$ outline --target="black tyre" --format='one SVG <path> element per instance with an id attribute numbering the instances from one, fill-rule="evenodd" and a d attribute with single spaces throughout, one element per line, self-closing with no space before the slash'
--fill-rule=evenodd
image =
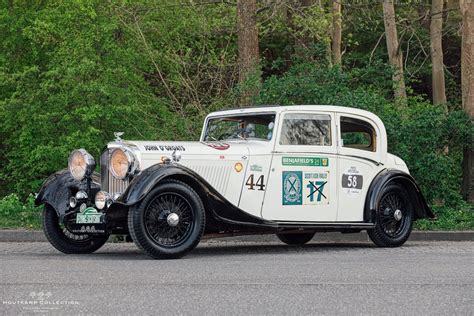
<path id="1" fill-rule="evenodd" d="M 300 233 L 280 234 L 276 234 L 276 235 L 280 240 L 281 241 L 289 245 L 303 245 L 307 243 L 314 237 L 315 233 L 316 232 L 312 232 L 310 233 Z"/>
<path id="2" fill-rule="evenodd" d="M 91 236 L 93 235 L 80 235 L 71 233 L 64 225 L 59 223 L 58 216 L 54 208 L 48 205 L 45 205 L 43 213 L 43 229 L 46 237 L 53 247 L 62 252 L 68 254 L 83 254 L 92 253 L 102 247 L 108 239 L 109 235 Z"/>
<path id="3" fill-rule="evenodd" d="M 137 246 L 150 256 L 157 259 L 173 259 L 181 257 L 196 247 L 199 242 L 204 231 L 205 223 L 205 210 L 202 202 L 198 194 L 189 186 L 181 181 L 173 180 L 168 180 L 161 183 L 154 189 L 137 205 L 130 209 L 128 217 L 128 224 L 131 237 Z"/>
<path id="4" fill-rule="evenodd" d="M 390 184 L 381 192 L 376 215 L 376 226 L 372 229 L 368 230 L 368 234 L 370 238 L 377 246 L 386 247 L 397 247 L 403 245 L 407 240 L 411 234 L 413 223 L 413 206 L 407 193 L 404 188 L 396 184 Z"/>

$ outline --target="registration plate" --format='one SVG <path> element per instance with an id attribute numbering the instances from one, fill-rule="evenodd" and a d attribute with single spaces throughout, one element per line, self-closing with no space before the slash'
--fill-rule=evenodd
<path id="1" fill-rule="evenodd" d="M 99 212 L 94 208 L 93 207 L 89 207 L 77 214 L 76 221 L 77 224 L 98 224 L 102 223 L 102 218 L 103 214 Z"/>

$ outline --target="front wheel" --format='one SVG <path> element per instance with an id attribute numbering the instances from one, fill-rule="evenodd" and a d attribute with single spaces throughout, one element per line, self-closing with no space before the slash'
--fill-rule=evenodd
<path id="1" fill-rule="evenodd" d="M 370 238 L 377 246 L 386 247 L 397 247 L 403 245 L 408 239 L 412 230 L 413 222 L 413 206 L 407 193 L 404 188 L 396 184 L 389 184 L 381 193 L 376 214 L 376 223 L 375 227 L 367 231 Z"/>
<path id="2" fill-rule="evenodd" d="M 129 210 L 128 223 L 130 234 L 136 245 L 150 256 L 156 259 L 169 259 L 180 258 L 197 246 L 204 231 L 205 223 L 205 212 L 203 204 L 198 194 L 189 186 L 181 181 L 173 180 L 168 180 L 161 183 L 146 196 L 144 200 Z"/>
<path id="3" fill-rule="evenodd" d="M 280 234 L 276 234 L 276 235 L 280 240 L 281 241 L 289 245 L 303 245 L 307 243 L 314 237 L 315 233 L 311 232 L 312 233 L 300 233 Z"/>
<path id="4" fill-rule="evenodd" d="M 79 235 L 70 232 L 65 225 L 60 224 L 58 216 L 54 208 L 48 205 L 46 205 L 43 212 L 43 229 L 46 237 L 51 244 L 58 250 L 67 254 L 85 254 L 94 252 L 103 246 L 108 239 L 109 235 L 87 235 L 83 234 Z"/>

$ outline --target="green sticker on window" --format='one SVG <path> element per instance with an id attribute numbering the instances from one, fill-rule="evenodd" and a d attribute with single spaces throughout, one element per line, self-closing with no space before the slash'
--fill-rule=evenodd
<path id="1" fill-rule="evenodd" d="M 329 164 L 329 159 L 327 158 L 315 157 L 282 157 L 282 165 L 285 166 L 314 166 L 327 167 Z"/>

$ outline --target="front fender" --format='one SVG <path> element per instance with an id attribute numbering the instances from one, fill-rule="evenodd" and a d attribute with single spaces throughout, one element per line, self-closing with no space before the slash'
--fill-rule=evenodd
<path id="1" fill-rule="evenodd" d="M 169 176 L 177 174 L 189 174 L 182 166 L 178 165 L 172 165 L 156 164 L 144 170 L 137 176 L 132 180 L 127 188 L 123 194 L 115 201 L 127 206 L 131 206 L 141 201 L 161 180 Z"/>
<path id="2" fill-rule="evenodd" d="M 34 203 L 38 206 L 42 204 L 49 204 L 54 208 L 59 216 L 64 215 L 68 209 L 68 202 L 71 195 L 80 190 L 87 191 L 87 185 L 86 181 L 79 181 L 73 178 L 68 169 L 64 169 L 57 172 L 48 177 L 41 187 Z M 95 192 L 100 191 L 100 181 L 97 173 L 94 173 L 92 177 L 91 186 L 91 190 L 89 198 L 93 198 Z"/>
<path id="3" fill-rule="evenodd" d="M 205 180 L 198 174 L 192 170 L 184 166 L 177 164 L 156 164 L 144 170 L 132 180 L 126 190 L 117 200 L 117 204 L 121 204 L 128 207 L 136 204 L 143 200 L 151 190 L 159 184 L 159 182 L 167 178 L 177 179 L 186 182 L 194 188 L 208 206 L 209 211 L 216 220 L 230 224 L 239 225 L 243 224 L 248 225 L 272 225 L 272 224 L 260 218 L 250 214 L 240 209 L 232 204 Z"/>
<path id="4" fill-rule="evenodd" d="M 406 188 L 415 208 L 415 220 L 421 218 L 433 218 L 435 217 L 432 211 L 428 205 L 421 191 L 414 178 L 410 175 L 400 170 L 394 169 L 384 169 L 374 178 L 369 188 L 366 199 L 364 213 L 364 222 L 374 222 L 381 191 L 390 183 L 398 183 L 402 185 Z"/>

